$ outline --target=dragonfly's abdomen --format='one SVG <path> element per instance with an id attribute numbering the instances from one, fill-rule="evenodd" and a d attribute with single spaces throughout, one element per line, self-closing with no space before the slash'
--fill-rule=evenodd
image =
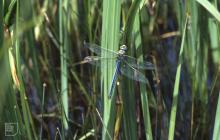
<path id="1" fill-rule="evenodd" d="M 121 63 L 121 62 L 118 58 L 116 61 L 116 65 L 115 70 L 113 76 L 113 78 L 111 84 L 111 88 L 110 89 L 108 97 L 109 95 L 109 98 L 111 98 L 114 92 L 116 85 L 117 78 L 120 70 L 119 71 Z"/>

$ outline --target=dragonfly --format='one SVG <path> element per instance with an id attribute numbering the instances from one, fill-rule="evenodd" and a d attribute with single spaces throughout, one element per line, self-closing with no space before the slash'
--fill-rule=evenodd
<path id="1" fill-rule="evenodd" d="M 112 81 L 111 82 L 111 86 L 108 95 L 109 98 L 111 98 L 115 88 L 118 76 L 122 74 L 131 79 L 136 81 L 144 83 L 148 83 L 148 81 L 144 74 L 139 71 L 140 70 L 154 70 L 154 65 L 151 63 L 146 61 L 138 63 L 137 59 L 131 56 L 125 54 L 127 50 L 127 46 L 125 45 L 120 46 L 118 52 L 101 47 L 100 46 L 96 44 L 92 44 L 84 42 L 84 46 L 90 50 L 92 52 L 96 54 L 96 56 L 88 56 L 84 58 L 84 62 L 89 63 L 93 65 L 100 65 L 102 60 L 102 62 L 106 60 L 109 61 L 113 61 L 115 64 L 115 69 L 113 75 Z M 102 53 L 106 54 L 106 57 L 102 57 L 101 54 Z"/>

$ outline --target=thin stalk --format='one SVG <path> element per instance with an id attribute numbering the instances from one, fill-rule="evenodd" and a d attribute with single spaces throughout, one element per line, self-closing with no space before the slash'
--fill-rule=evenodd
<path id="1" fill-rule="evenodd" d="M 16 34 L 15 48 L 16 46 L 16 66 L 18 74 L 19 83 L 20 83 L 19 89 L 21 98 L 21 103 L 22 109 L 24 120 L 26 130 L 28 139 L 32 139 L 33 137 L 32 138 L 31 127 L 29 121 L 33 119 L 32 118 L 31 116 L 28 116 L 29 109 L 27 105 L 28 104 L 27 102 L 27 98 L 25 94 L 25 90 L 22 76 L 21 70 L 20 67 L 21 69 L 20 56 L 20 45 L 19 36 L 18 38 Z M 20 1 L 17 1 L 17 5 L 16 18 L 16 33 L 20 32 L 19 31 L 18 29 L 20 24 L 19 22 L 20 12 Z"/>
<path id="2" fill-rule="evenodd" d="M 102 27 L 102 31 L 101 46 L 108 49 L 116 51 L 117 49 L 118 51 L 119 41 L 119 36 L 120 20 L 121 4 L 121 0 L 114 0 L 108 1 L 110 0 L 104 0 L 103 3 L 103 12 Z M 108 140 L 113 138 L 115 115 L 115 96 L 114 96 L 110 99 L 108 98 L 108 94 L 111 87 L 111 83 L 115 66 L 115 62 L 111 61 L 112 62 L 106 62 L 108 63 L 101 62 L 102 70 L 101 68 L 102 77 L 101 84 L 103 84 L 101 92 L 104 100 L 103 121 L 104 122 L 102 132 L 102 139 L 104 140 Z M 107 54 L 103 53 L 102 52 L 102 57 L 107 57 Z M 110 133 L 110 138 L 108 134 L 108 133 Z"/>
<path id="3" fill-rule="evenodd" d="M 40 135 L 40 139 L 42 139 L 43 123 L 43 119 L 44 115 L 43 117 L 44 109 L 44 105 L 45 91 L 46 85 L 44 82 L 43 87 L 43 93 L 41 107 L 41 122 Z"/>
<path id="4" fill-rule="evenodd" d="M 147 140 L 153 140 L 152 130 L 151 125 L 151 121 L 149 108 L 148 99 L 148 95 L 147 86 L 145 84 L 141 83 L 140 84 L 140 89 L 141 99 L 141 103 L 143 114 L 144 123 L 145 129 L 144 128 L 145 135 Z M 140 10 L 138 10 L 137 14 L 135 16 L 134 27 L 133 31 L 136 36 L 135 35 L 135 40 L 134 40 L 137 52 L 138 60 L 139 62 L 143 62 L 142 41 L 140 27 L 140 17 L 139 19 Z"/>
<path id="5" fill-rule="evenodd" d="M 219 95 L 218 100 L 217 107 L 215 119 L 214 128 L 213 136 L 212 140 L 216 140 L 220 138 L 220 91 L 219 93 L 218 97 Z"/>
<path id="6" fill-rule="evenodd" d="M 200 4 L 207 10 L 208 10 L 209 13 L 214 16 L 216 20 L 218 20 L 219 23 L 220 21 L 220 14 L 215 6 L 210 3 L 209 1 L 205 0 L 195 0 Z"/>
<path id="7" fill-rule="evenodd" d="M 185 41 L 185 36 L 187 27 L 188 19 L 188 15 L 186 18 L 185 25 L 183 31 L 181 46 L 179 54 L 179 59 L 177 68 L 176 77 L 174 85 L 173 97 L 173 101 L 171 111 L 170 123 L 169 128 L 169 133 L 168 138 L 169 140 L 173 140 L 174 138 L 174 133 L 176 121 L 176 115 L 178 100 L 179 87 L 180 81 L 181 68 L 182 64 L 183 49 Z"/>
<path id="8" fill-rule="evenodd" d="M 60 49 L 60 53 L 61 71 L 61 95 L 63 108 L 62 115 L 62 119 L 63 125 L 65 130 L 68 130 L 68 94 L 68 79 L 67 64 L 67 60 L 64 58 L 67 58 L 68 49 L 67 38 L 67 30 L 68 29 L 64 28 L 67 24 L 67 18 L 65 14 L 64 13 L 64 8 L 66 11 L 67 7 L 67 1 L 63 0 L 59 0 L 59 35 Z"/>
<path id="9" fill-rule="evenodd" d="M 0 48 L 2 48 L 3 44 L 4 33 L 3 26 L 3 12 L 4 14 L 3 8 L 4 10 L 3 5 L 3 1 L 0 1 L 0 10 L 1 8 L 0 13 Z"/>

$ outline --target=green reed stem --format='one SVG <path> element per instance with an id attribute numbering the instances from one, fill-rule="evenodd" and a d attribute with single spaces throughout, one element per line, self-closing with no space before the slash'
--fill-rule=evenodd
<path id="1" fill-rule="evenodd" d="M 63 28 L 67 25 L 67 18 L 64 11 L 65 10 L 67 9 L 67 1 L 63 0 L 59 0 L 59 35 L 60 49 L 60 53 L 61 71 L 61 95 L 63 108 L 62 115 L 62 120 L 64 127 L 65 130 L 68 130 L 68 121 L 67 123 L 68 117 L 68 78 L 67 65 L 67 61 L 66 59 L 68 55 L 67 56 L 68 51 L 67 36 L 67 28 Z"/>
<path id="2" fill-rule="evenodd" d="M 180 48 L 178 64 L 177 69 L 175 81 L 174 86 L 173 97 L 173 101 L 171 111 L 170 123 L 169 128 L 169 134 L 168 138 L 169 140 L 173 140 L 174 139 L 174 135 L 176 118 L 177 107 L 178 101 L 179 88 L 180 82 L 180 78 L 182 62 L 183 54 L 183 49 L 185 41 L 185 37 L 187 26 L 188 21 L 188 17 L 186 17 L 185 25 L 183 30 L 181 46 Z"/>

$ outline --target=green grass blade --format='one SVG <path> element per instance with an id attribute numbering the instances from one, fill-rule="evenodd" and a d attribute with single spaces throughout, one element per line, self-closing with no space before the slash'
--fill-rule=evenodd
<path id="1" fill-rule="evenodd" d="M 133 26 L 135 19 L 136 16 L 135 16 L 138 11 L 140 6 L 141 6 L 142 2 L 142 0 L 135 0 L 132 4 L 130 8 L 129 7 L 129 11 L 127 17 L 126 22 L 124 26 L 124 32 L 122 40 L 124 44 L 125 42 L 127 43 L 131 43 L 128 41 L 131 41 L 132 33 Z"/>
<path id="2" fill-rule="evenodd" d="M 218 64 L 220 58 L 220 54 L 219 51 L 214 51 L 217 50 L 218 50 L 219 44 L 218 46 L 219 42 L 219 39 L 218 41 L 219 35 L 219 30 L 217 22 L 211 18 L 208 19 L 209 32 L 211 33 L 210 35 L 211 49 L 213 50 L 212 53 L 212 57 L 215 64 Z M 211 3 L 215 4 L 214 5 L 216 9 L 217 6 L 217 1 Z"/>
<path id="3" fill-rule="evenodd" d="M 122 101 L 123 111 L 123 116 L 122 120 L 124 137 L 123 139 L 130 140 L 137 139 L 137 132 L 136 113 L 135 115 L 136 109 L 136 103 L 135 92 L 134 81 L 129 79 L 125 77 L 120 78 L 122 79 L 120 84 L 122 85 L 121 88 Z M 127 19 L 124 25 L 125 30 L 124 31 L 122 38 L 122 43 L 126 43 L 126 46 L 127 44 L 130 51 L 130 54 L 134 54 L 132 46 L 130 46 L 132 38 L 134 40 L 132 37 L 133 33 L 134 33 L 133 28 L 135 17 L 136 14 L 139 7 L 140 1 L 132 1 L 132 3 L 129 9 L 128 15 L 125 15 Z M 124 13 L 126 13 L 127 9 L 123 9 Z"/>
<path id="4" fill-rule="evenodd" d="M 0 51 L 2 51 L 3 47 L 4 36 L 3 23 L 3 1 L 0 1 Z M 0 96 L 1 96 L 0 100 L 2 104 L 4 104 L 5 104 L 5 93 L 7 92 L 3 91 L 6 89 L 4 89 L 5 85 L 1 82 L 6 79 L 4 77 L 0 77 L 0 89 L 1 87 L 2 91 L 0 91 Z M 0 72 L 3 73 L 6 71 L 1 68 L 3 67 L 4 69 L 4 57 L 3 55 L 2 57 L 3 53 L 0 58 L 0 68 L 1 66 Z M 0 107 L 0 118 L 2 118 L 1 122 L 2 120 L 3 122 L 4 116 L 4 112 L 3 112 L 4 110 L 3 105 L 2 105 Z M 3 128 L 4 127 L 0 126 L 0 129 L 3 130 Z M 2 133 L 1 131 L 0 136 Z"/>
<path id="5" fill-rule="evenodd" d="M 102 31 L 101 46 L 108 49 L 117 51 L 118 50 L 119 42 L 119 35 L 120 21 L 121 1 L 119 0 L 114 0 L 108 1 L 110 0 L 104 0 L 103 3 L 103 12 L 102 27 Z M 102 134 L 102 139 L 105 140 L 112 139 L 113 137 L 114 127 L 115 121 L 114 123 L 115 117 L 115 94 L 112 95 L 114 96 L 110 99 L 109 100 L 108 96 L 110 89 L 112 80 L 115 67 L 115 63 L 109 62 L 105 63 L 101 62 L 101 64 L 104 68 L 108 68 L 106 69 L 101 69 L 102 75 L 102 80 L 101 82 L 103 83 L 102 90 L 101 92 L 104 100 L 104 109 L 103 120 L 104 124 Z M 107 55 L 102 53 L 102 56 L 104 57 Z"/>
<path id="6" fill-rule="evenodd" d="M 41 108 L 41 115 L 42 113 L 41 117 L 41 121 L 40 134 L 39 136 L 41 140 L 42 140 L 43 124 L 43 119 L 44 115 L 43 117 L 44 111 L 44 107 L 45 93 L 46 85 L 44 82 L 43 87 L 43 92 L 41 93 L 43 93 L 42 97 Z"/>
<path id="7" fill-rule="evenodd" d="M 0 4 L 0 10 L 1 8 L 0 13 L 0 47 L 4 46 L 3 45 L 4 32 L 3 27 L 3 15 L 4 11 L 3 10 L 3 1 L 1 1 Z"/>
<path id="8" fill-rule="evenodd" d="M 30 49 L 30 51 L 27 51 L 29 56 L 30 56 L 30 59 L 33 63 L 33 68 L 31 68 L 29 69 L 34 80 L 33 81 L 35 86 L 36 86 L 38 93 L 37 91 L 39 97 L 42 97 L 41 93 L 42 89 L 39 71 L 39 66 L 37 58 L 38 54 L 38 51 L 35 45 L 34 30 L 34 25 L 29 28 L 28 28 L 26 32 L 22 31 L 23 37 L 24 35 L 24 39 L 27 43 L 27 47 L 28 45 Z M 38 18 L 40 19 L 39 21 L 40 24 L 42 20 L 39 18 L 42 18 L 42 15 L 41 15 L 38 17 L 36 17 L 34 13 L 35 11 L 33 6 L 30 0 L 24 0 L 21 2 L 23 2 L 20 9 L 21 9 L 21 18 L 25 20 L 24 21 L 25 24 L 33 20 L 33 24 L 39 23 L 37 22 Z M 13 2 L 12 5 L 9 6 L 13 6 Z"/>
<path id="9" fill-rule="evenodd" d="M 143 114 L 145 133 L 146 139 L 149 140 L 153 140 L 152 130 L 151 127 L 151 122 L 149 109 L 148 98 L 148 92 L 145 84 L 141 83 L 140 84 L 140 89 L 141 99 L 141 103 Z M 139 12 L 140 12 L 138 9 L 137 15 L 136 13 L 134 24 L 133 31 L 135 35 L 135 40 L 134 40 L 137 52 L 138 60 L 139 62 L 143 62 L 142 42 L 140 26 Z"/>
<path id="10" fill-rule="evenodd" d="M 16 36 L 15 40 L 16 54 L 16 63 L 17 73 L 20 85 L 19 84 L 19 88 L 21 99 L 21 101 L 22 111 L 24 119 L 25 128 L 28 138 L 29 139 L 33 139 L 31 131 L 31 128 L 34 128 L 30 126 L 30 121 L 32 121 L 32 116 L 29 116 L 29 112 L 30 112 L 28 105 L 26 94 L 21 71 L 21 67 L 20 56 L 21 58 L 20 51 L 20 38 Z M 17 33 L 19 32 L 20 18 L 20 1 L 17 1 L 17 5 L 16 18 L 16 24 L 15 33 Z M 35 138 L 36 140 L 36 137 Z"/>
<path id="11" fill-rule="evenodd" d="M 122 123 L 123 125 L 124 139 L 129 140 L 137 139 L 137 131 L 136 114 L 136 102 L 135 94 L 134 83 L 133 81 L 128 79 L 125 77 L 123 77 L 122 80 L 123 83 L 119 83 L 122 85 L 121 92 L 122 92 L 123 114 Z"/>
<path id="12" fill-rule="evenodd" d="M 183 49 L 185 41 L 185 37 L 187 26 L 188 21 L 188 17 L 186 17 L 185 25 L 183 30 L 181 46 L 179 54 L 179 58 L 178 63 L 176 75 L 174 86 L 173 97 L 173 101 L 171 110 L 171 114 L 169 128 L 169 133 L 168 138 L 169 140 L 173 140 L 174 138 L 175 125 L 176 119 L 176 115 L 178 100 L 179 87 L 180 81 L 181 68 L 182 64 L 183 53 Z"/>
<path id="13" fill-rule="evenodd" d="M 18 0 L 12 0 L 9 6 L 9 8 L 4 20 L 6 25 L 10 24 L 9 23 L 9 20 L 13 13 L 14 12 L 12 12 L 14 7 L 16 6 L 16 1 Z"/>
<path id="14" fill-rule="evenodd" d="M 151 140 L 153 139 L 152 134 L 150 116 L 148 100 L 148 93 L 146 89 L 146 85 L 142 83 L 140 83 L 140 89 L 141 99 L 141 103 L 142 107 L 143 115 L 145 130 L 145 135 L 147 140 Z M 134 24 L 133 29 L 133 30 L 135 37 L 134 41 L 137 52 L 136 53 L 138 57 L 139 58 L 137 58 L 139 62 L 143 62 L 142 41 L 141 34 L 140 17 L 139 19 L 140 10 L 138 10 L 135 16 Z M 146 0 L 142 0 L 142 3 L 146 2 L 144 1 Z M 142 72 L 144 73 L 143 70 Z"/>
<path id="15" fill-rule="evenodd" d="M 219 95 L 218 100 L 217 107 L 215 119 L 214 128 L 213 136 L 212 140 L 218 140 L 220 137 L 220 91 L 219 93 L 218 97 Z"/>
<path id="16" fill-rule="evenodd" d="M 60 50 L 61 74 L 61 95 L 63 108 L 62 115 L 62 119 L 63 125 L 65 130 L 68 130 L 68 94 L 68 80 L 67 65 L 67 61 L 66 59 L 68 55 L 66 54 L 68 53 L 67 30 L 68 29 L 64 28 L 67 24 L 67 18 L 65 14 L 64 9 L 66 12 L 67 8 L 67 1 L 63 0 L 59 0 L 59 38 L 60 46 Z"/>
<path id="17" fill-rule="evenodd" d="M 213 15 L 216 19 L 217 20 L 220 22 L 220 14 L 217 9 L 217 8 L 212 5 L 209 1 L 205 0 L 195 0 L 200 4 L 207 10 L 208 10 L 209 13 Z"/>

